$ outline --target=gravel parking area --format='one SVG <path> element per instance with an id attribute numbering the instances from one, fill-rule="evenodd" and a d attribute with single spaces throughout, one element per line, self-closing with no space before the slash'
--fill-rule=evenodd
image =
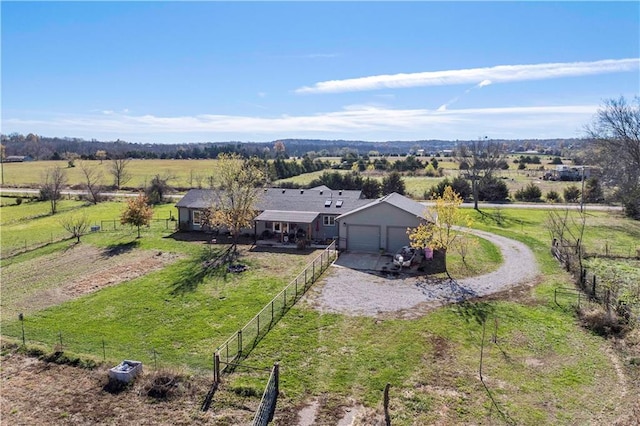
<path id="1" fill-rule="evenodd" d="M 400 275 L 396 277 L 385 277 L 372 273 L 334 265 L 323 280 L 314 286 L 307 296 L 307 302 L 323 312 L 332 312 L 350 315 L 359 315 L 375 317 L 389 315 L 402 318 L 412 318 L 431 307 L 495 293 L 532 281 L 540 272 L 532 251 L 524 244 L 514 240 L 482 231 L 468 230 L 472 233 L 493 243 L 501 250 L 504 263 L 495 271 L 485 275 L 460 280 L 438 279 L 426 277 L 413 277 Z"/>

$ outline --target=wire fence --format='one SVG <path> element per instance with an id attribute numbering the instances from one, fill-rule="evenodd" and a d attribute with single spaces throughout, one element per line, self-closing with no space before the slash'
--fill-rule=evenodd
<path id="1" fill-rule="evenodd" d="M 44 247 L 48 245 L 73 239 L 73 237 L 68 233 L 60 234 L 62 233 L 50 233 L 49 237 L 43 236 L 36 238 L 22 238 L 18 240 L 8 241 L 3 241 L 0 251 L 0 259 L 8 258 Z"/>
<path id="2" fill-rule="evenodd" d="M 26 237 L 9 241 L 3 241 L 0 250 L 0 259 L 8 258 L 44 247 L 48 245 L 74 239 L 69 232 L 51 232 L 49 235 L 43 234 L 33 237 Z M 115 219 L 108 219 L 93 221 L 87 230 L 87 233 L 98 232 L 98 231 L 109 232 L 136 229 L 130 225 L 124 225 L 120 223 L 120 218 Z M 173 231 L 177 227 L 175 218 L 152 218 L 148 226 L 142 228 L 158 231 L 169 230 Z"/>
<path id="3" fill-rule="evenodd" d="M 130 359 L 143 362 L 145 369 L 156 370 L 166 368 L 174 368 L 178 365 L 187 366 L 190 371 L 200 374 L 211 374 L 213 366 L 211 360 L 201 354 L 192 354 L 174 347 L 164 345 L 154 346 L 149 340 L 142 337 L 139 339 L 119 340 L 112 335 L 96 333 L 81 333 L 66 329 L 62 329 L 56 332 L 49 329 L 44 330 L 31 324 L 29 316 L 20 316 L 20 321 L 13 321 L 3 325 L 2 338 L 8 342 L 12 342 L 27 348 L 30 352 L 44 356 L 51 356 L 57 354 L 64 356 L 68 363 L 75 364 L 97 364 L 101 363 L 117 365 L 124 359 Z"/>
<path id="4" fill-rule="evenodd" d="M 326 269 L 338 256 L 335 240 L 317 257 L 292 281 L 279 293 L 256 315 L 243 327 L 231 336 L 223 343 L 217 347 L 216 351 L 224 365 L 221 370 L 221 374 L 231 365 L 246 357 L 251 350 L 260 340 L 297 301 L 320 276 Z"/>
<path id="5" fill-rule="evenodd" d="M 637 318 L 640 321 L 640 303 L 634 300 L 630 300 L 624 296 L 626 290 L 621 279 L 614 282 L 607 281 L 600 277 L 594 272 L 582 267 L 579 257 L 580 250 L 576 250 L 572 247 L 555 244 L 552 247 L 552 253 L 564 266 L 566 270 L 572 273 L 575 278 L 577 287 L 580 290 L 577 295 L 577 303 L 580 308 L 580 293 L 586 294 L 585 299 L 596 302 L 608 310 L 614 310 L 622 318 L 629 322 L 635 322 Z M 569 289 L 557 289 L 553 295 L 557 304 L 560 297 L 569 295 L 572 300 L 574 298 Z"/>
<path id="6" fill-rule="evenodd" d="M 279 391 L 279 365 L 277 362 L 273 367 L 272 371 L 266 386 L 259 406 L 253 421 L 253 426 L 267 426 L 273 419 Z"/>
<path id="7" fill-rule="evenodd" d="M 585 257 L 599 257 L 612 258 L 631 259 L 635 258 L 640 259 L 640 245 L 613 245 L 606 241 L 594 248 L 594 253 L 589 252 L 585 253 Z"/>

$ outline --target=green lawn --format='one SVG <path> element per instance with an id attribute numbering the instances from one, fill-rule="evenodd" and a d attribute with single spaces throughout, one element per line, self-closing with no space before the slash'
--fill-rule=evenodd
<path id="1" fill-rule="evenodd" d="M 124 228 L 130 228 L 119 224 L 119 217 L 127 205 L 122 202 L 107 202 L 91 205 L 84 202 L 72 200 L 60 200 L 57 214 L 51 216 L 49 202 L 40 202 L 36 201 L 24 202 L 20 205 L 0 206 L 0 236 L 2 256 L 27 248 L 59 240 L 70 235 L 63 227 L 61 221 L 69 217 L 86 214 L 91 224 L 100 226 L 105 229 Z M 159 205 L 154 207 L 154 219 L 167 219 L 172 215 L 176 218 L 177 212 L 172 203 Z M 167 228 L 167 221 L 153 221 L 151 226 Z M 169 222 L 168 227 L 173 228 L 175 222 Z"/>
<path id="2" fill-rule="evenodd" d="M 522 241 L 533 249 L 542 271 L 539 284 L 505 299 L 443 307 L 416 319 L 383 319 L 321 313 L 304 303 L 294 306 L 243 362 L 254 367 L 268 367 L 278 360 L 281 366 L 281 397 L 278 402 L 278 415 L 284 418 L 313 397 L 322 400 L 321 417 L 331 424 L 329 413 L 352 400 L 380 413 L 384 385 L 391 383 L 391 412 L 393 425 L 444 424 L 584 424 L 615 419 L 619 383 L 604 349 L 606 342 L 578 325 L 572 308 L 553 304 L 553 289 L 569 285 L 570 279 L 550 254 L 545 210 L 488 209 L 480 213 L 470 209 L 476 227 Z M 27 314 L 24 323 L 27 341 L 43 343 L 50 350 L 60 342 L 65 350 L 101 359 L 104 355 L 110 361 L 136 357 L 149 365 L 182 366 L 208 375 L 213 349 L 241 327 L 302 270 L 317 253 L 288 254 L 245 251 L 241 260 L 250 267 L 244 274 L 201 274 L 202 255 L 224 247 L 170 239 L 171 232 L 156 227 L 146 230 L 142 239 L 136 239 L 134 230 L 95 233 L 85 236 L 81 244 L 107 250 L 120 247 L 179 254 L 181 259 L 156 272 L 44 310 Z M 600 211 L 588 215 L 588 225 L 599 229 L 585 234 L 585 245 L 595 245 L 602 232 L 616 244 L 633 239 L 638 229 L 636 223 Z M 48 255 L 59 255 L 70 246 L 68 241 L 3 260 L 2 269 L 34 267 Z M 252 388 L 259 395 L 266 379 L 263 372 L 240 370 L 224 378 L 226 389 Z M 472 268 L 495 268 L 502 258 L 492 245 L 480 239 Z M 15 317 L 1 319 L 2 334 L 20 340 L 23 326 Z M 483 354 L 483 377 L 498 407 L 493 406 L 478 376 L 483 329 L 477 318 L 487 318 Z M 89 207 L 70 207 L 115 213 L 119 207 L 115 203 Z M 463 275 L 460 259 L 452 255 L 448 262 L 455 276 Z M 11 288 L 16 294 L 6 294 L 3 286 L 3 302 L 20 299 L 19 288 Z M 29 221 L 36 229 L 43 218 Z"/>

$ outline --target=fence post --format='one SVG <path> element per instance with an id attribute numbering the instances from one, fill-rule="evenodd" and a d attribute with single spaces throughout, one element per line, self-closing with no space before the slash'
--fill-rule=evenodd
<path id="1" fill-rule="evenodd" d="M 592 290 L 592 294 L 595 299 L 596 297 L 596 276 L 595 273 L 593 277 Z"/>
<path id="2" fill-rule="evenodd" d="M 106 350 L 105 341 L 103 337 L 102 341 L 103 355 L 103 361 L 106 361 Z"/>
<path id="3" fill-rule="evenodd" d="M 257 336 L 256 336 L 257 338 L 260 334 L 260 313 L 256 316 L 257 322 Z"/>
<path id="4" fill-rule="evenodd" d="M 215 351 L 214 356 L 214 381 L 215 383 L 219 383 L 220 379 L 220 362 L 219 353 Z"/>
<path id="5" fill-rule="evenodd" d="M 62 336 L 61 331 L 59 331 L 59 337 L 60 351 L 63 351 L 63 347 Z"/>
<path id="6" fill-rule="evenodd" d="M 237 334 L 238 336 L 238 355 L 241 356 L 242 354 L 242 330 L 239 330 Z"/>
<path id="7" fill-rule="evenodd" d="M 274 317 L 274 302 L 272 299 L 271 304 L 271 322 L 273 321 Z"/>
<path id="8" fill-rule="evenodd" d="M 286 295 L 286 287 L 283 292 L 283 309 L 282 307 L 283 313 L 286 309 L 287 300 Z"/>
<path id="9" fill-rule="evenodd" d="M 383 406 L 384 404 L 385 425 L 387 426 L 391 426 L 391 423 L 388 406 L 389 408 L 389 393 L 390 383 L 387 383 L 384 390 L 384 399 Z"/>

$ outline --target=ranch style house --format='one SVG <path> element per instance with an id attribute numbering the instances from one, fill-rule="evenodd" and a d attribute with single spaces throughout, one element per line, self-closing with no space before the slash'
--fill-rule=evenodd
<path id="1" fill-rule="evenodd" d="M 295 189 L 269 188 L 261 189 L 256 205 L 257 214 L 254 220 L 253 229 L 244 230 L 243 234 L 253 234 L 256 243 L 265 244 L 291 244 L 302 239 L 309 244 L 324 244 L 337 240 L 339 249 L 356 252 L 377 252 L 394 253 L 403 246 L 409 245 L 407 229 L 416 227 L 425 220 L 425 206 L 397 193 L 393 193 L 378 199 L 365 199 L 360 190 L 332 190 L 324 185 L 309 189 Z M 186 231 L 208 231 L 203 226 L 203 212 L 212 206 L 214 198 L 212 190 L 202 189 L 191 189 L 176 205 L 178 212 L 179 229 Z"/>

